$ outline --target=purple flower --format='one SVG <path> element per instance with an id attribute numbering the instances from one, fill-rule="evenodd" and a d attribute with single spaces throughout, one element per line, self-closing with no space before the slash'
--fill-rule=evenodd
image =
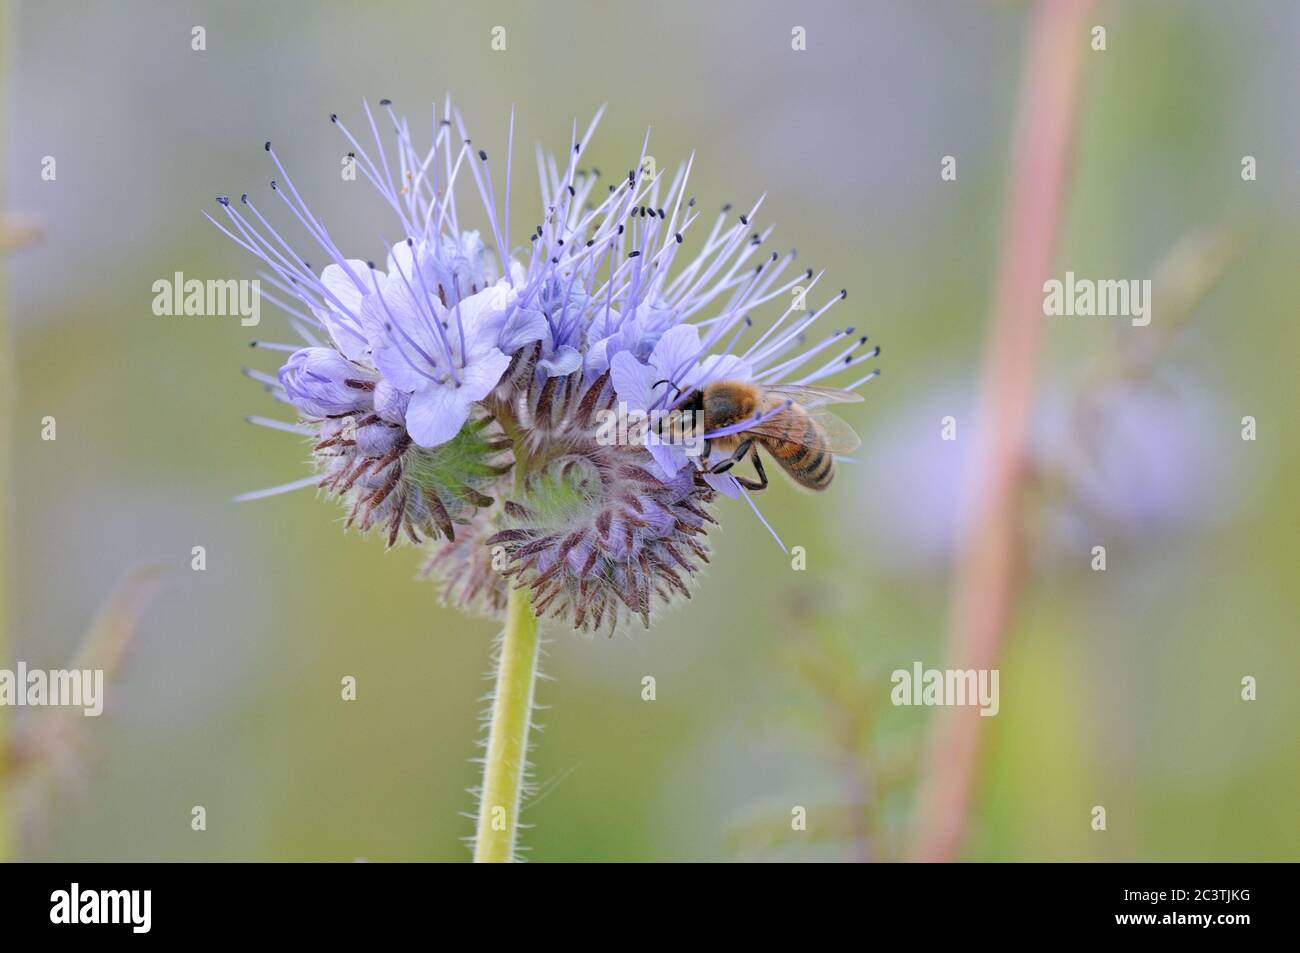
<path id="1" fill-rule="evenodd" d="M 306 414 L 319 417 L 335 417 L 354 413 L 371 403 L 371 393 L 375 387 L 375 377 L 372 373 L 354 364 L 333 348 L 310 347 L 296 351 L 279 371 L 278 378 L 291 402 Z"/>
<path id="2" fill-rule="evenodd" d="M 636 349 L 620 350 L 614 354 L 610 368 L 614 391 L 629 411 L 666 411 L 678 394 L 700 388 L 713 381 L 727 379 L 750 382 L 754 375 L 747 362 L 733 355 L 704 355 L 698 328 L 693 325 L 679 325 L 668 330 L 658 339 L 645 362 L 636 359 Z M 647 447 L 665 479 L 671 479 L 689 464 L 689 455 L 681 443 L 656 443 Z M 729 492 L 734 484 L 734 479 L 704 474 L 714 488 Z"/>
<path id="3" fill-rule="evenodd" d="M 474 146 L 449 103 L 433 126 L 432 145 L 419 151 L 412 128 L 383 102 L 397 139 L 383 144 L 368 104 L 364 122 L 377 141 L 370 151 L 334 116 L 361 170 L 394 213 L 400 236 L 380 267 L 346 254 L 295 188 L 269 142 L 265 147 L 277 171 L 271 190 L 325 258 L 317 273 L 248 196 L 218 200 L 226 219 L 216 226 L 262 261 L 264 295 L 284 310 L 303 345 L 267 344 L 291 354 L 277 377 L 252 372 L 303 415 L 300 423 L 257 421 L 313 437 L 319 475 L 252 496 L 318 484 L 350 504 L 349 525 L 384 527 L 391 545 L 401 536 L 436 548 L 429 566 L 450 599 L 496 610 L 506 584 L 531 588 L 536 610 L 567 615 L 578 629 L 607 627 L 630 615 L 649 623 L 653 607 L 689 591 L 693 573 L 708 557 L 706 537 L 716 492 L 749 499 L 735 478 L 678 445 L 609 444 L 597 438 L 597 417 L 619 404 L 646 413 L 669 410 L 715 380 L 732 379 L 763 386 L 820 384 L 855 390 L 880 372 L 860 368 L 877 354 L 851 328 L 818 334 L 820 320 L 846 296 L 842 290 L 816 304 L 822 274 L 793 268 L 794 253 L 767 250 L 771 228 L 754 225 L 762 199 L 742 213 L 728 205 L 705 221 L 687 187 L 692 162 L 653 177 L 642 172 L 646 146 L 612 182 L 581 163 L 599 116 L 556 159 L 540 161 L 542 208 L 522 220 L 530 230 L 523 242 L 511 235 L 509 155 L 502 206 L 488 154 Z M 456 193 L 477 192 L 486 228 L 461 230 Z M 492 554 L 499 546 L 507 555 L 502 567 Z"/>
<path id="4" fill-rule="evenodd" d="M 460 299 L 449 309 L 437 295 L 425 293 L 426 283 L 407 244 L 394 248 L 388 274 L 369 269 L 373 292 L 360 299 L 360 321 L 370 345 L 370 356 L 377 370 L 396 389 L 410 396 L 404 418 L 406 428 L 415 444 L 428 448 L 447 442 L 459 433 L 475 403 L 482 400 L 494 389 L 511 360 L 499 345 L 507 312 L 508 288 L 500 284 Z M 526 333 L 515 344 L 522 347 Z"/>
<path id="5" fill-rule="evenodd" d="M 690 388 L 696 375 L 696 366 L 700 350 L 699 330 L 693 325 L 681 325 L 667 331 L 656 343 L 646 362 L 638 360 L 633 349 L 617 351 L 611 361 L 610 370 L 614 391 L 629 410 L 647 412 L 653 407 L 663 407 L 665 396 L 675 396 L 673 387 Z M 674 477 L 690 462 L 682 444 L 664 444 L 654 443 L 647 448 L 666 480 Z"/>
<path id="6" fill-rule="evenodd" d="M 444 234 L 438 239 L 436 252 L 428 253 L 428 261 L 434 288 L 442 288 L 449 302 L 477 293 L 495 282 L 484 244 L 478 231 L 471 230 L 458 235 Z"/>

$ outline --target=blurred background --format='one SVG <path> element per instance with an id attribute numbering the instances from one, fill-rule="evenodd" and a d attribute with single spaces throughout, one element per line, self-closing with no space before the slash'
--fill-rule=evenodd
<path id="1" fill-rule="evenodd" d="M 304 476 L 307 450 L 291 436 L 249 427 L 243 416 L 277 411 L 241 366 L 274 372 L 276 355 L 249 350 L 251 336 L 291 341 L 284 318 L 268 304 L 255 330 L 233 318 L 154 316 L 154 280 L 256 277 L 255 262 L 200 217 L 218 193 L 267 195 L 269 137 L 313 210 L 354 257 L 377 258 L 395 229 L 373 188 L 338 174 L 346 145 L 327 115 L 361 116 L 361 99 L 388 97 L 426 133 L 430 103 L 451 93 L 478 144 L 502 152 L 511 105 L 518 109 L 513 222 L 533 222 L 532 142 L 563 152 L 573 123 L 609 103 L 590 161 L 613 171 L 633 166 L 646 128 L 661 169 L 697 150 L 692 189 L 705 207 L 769 194 L 761 218 L 779 225 L 773 239 L 850 290 L 851 322 L 883 346 L 884 375 L 846 415 L 865 443 L 825 496 L 800 495 L 782 482 L 763 497 L 765 515 L 808 559 L 799 573 L 742 503 L 723 500 L 712 568 L 693 600 L 645 631 L 592 639 L 549 631 L 534 766 L 542 791 L 526 806 L 524 844 L 535 861 L 901 858 L 933 709 L 890 706 L 891 671 L 943 665 L 962 476 L 979 450 L 978 388 L 1009 182 L 1011 139 L 1032 4 L 973 2 L 665 3 L 74 3 L 11 4 L 7 25 L 6 227 L 25 236 L 5 260 L 13 360 L 10 666 L 65 667 L 126 578 L 130 647 L 110 686 L 105 717 L 79 720 L 75 750 L 18 798 L 16 857 L 35 860 L 465 860 L 493 624 L 440 608 L 417 551 L 341 532 L 343 510 L 306 492 L 237 506 L 232 495 Z M 980 860 L 1295 859 L 1300 852 L 1300 699 L 1292 689 L 1300 663 L 1295 282 L 1300 251 L 1299 7 L 1287 2 L 1098 3 L 1108 49 L 1083 55 L 1073 163 L 1059 229 L 1056 275 L 1168 279 L 1189 302 L 1180 328 L 1133 328 L 1123 319 L 1047 318 L 1022 505 L 1026 561 L 1002 645 L 1000 715 L 985 722 L 961 857 Z M 141 597 L 136 567 L 163 566 L 164 587 Z M 942 156 L 957 157 L 957 181 L 940 181 Z M 1092 806 L 1107 807 L 1107 831 L 1090 830 Z M 340 701 L 340 679 L 357 678 L 357 701 Z M 1258 701 L 1240 700 L 1245 675 L 1258 678 Z M 793 807 L 808 808 L 808 831 L 791 831 Z M 1096 544 L 1107 546 L 1107 571 L 1089 568 Z M 1242 181 L 1242 156 L 1257 158 L 1257 181 Z M 206 807 L 207 831 L 191 830 L 193 806 Z M 1245 415 L 1257 418 L 1258 440 L 1240 438 Z M 57 441 L 41 440 L 43 417 L 57 419 Z M 941 440 L 943 417 L 956 418 L 958 440 Z M 645 675 L 656 677 L 657 700 L 641 700 Z M 206 570 L 191 569 L 193 546 L 206 547 Z M 57 179 L 41 179 L 43 157 L 56 157 Z"/>

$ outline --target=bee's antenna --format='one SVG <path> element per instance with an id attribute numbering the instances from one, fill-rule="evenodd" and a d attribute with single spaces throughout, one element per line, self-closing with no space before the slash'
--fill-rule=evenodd
<path id="1" fill-rule="evenodd" d="M 680 397 L 682 390 L 669 379 L 662 379 L 655 382 L 652 386 L 652 390 L 656 388 L 661 384 L 667 383 L 676 392 L 675 397 Z"/>

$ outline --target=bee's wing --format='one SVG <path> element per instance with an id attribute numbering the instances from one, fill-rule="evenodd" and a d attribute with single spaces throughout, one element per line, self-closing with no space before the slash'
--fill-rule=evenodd
<path id="1" fill-rule="evenodd" d="M 763 388 L 766 393 L 778 398 L 787 398 L 807 408 L 813 408 L 832 403 L 855 403 L 864 401 L 863 395 L 852 391 L 814 386 L 796 385 L 775 385 Z"/>
<path id="2" fill-rule="evenodd" d="M 828 447 L 832 453 L 839 454 L 851 453 L 861 447 L 861 440 L 852 427 L 842 419 L 826 411 L 813 410 L 808 413 L 820 426 L 826 435 Z M 858 400 L 862 398 L 858 395 L 854 395 Z"/>
<path id="3" fill-rule="evenodd" d="M 818 424 L 826 439 L 823 443 L 815 436 L 805 439 L 806 428 L 801 420 L 792 412 L 781 412 L 747 429 L 744 433 L 765 436 L 772 439 L 817 448 L 825 448 L 836 454 L 850 453 L 861 445 L 861 440 L 849 424 L 829 412 L 804 408 L 806 415 Z"/>

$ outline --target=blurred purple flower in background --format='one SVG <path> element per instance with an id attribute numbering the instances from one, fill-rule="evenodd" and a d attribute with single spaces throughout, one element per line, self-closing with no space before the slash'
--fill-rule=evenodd
<path id="1" fill-rule="evenodd" d="M 1112 382 L 1078 396 L 1050 386 L 1037 405 L 1029 451 L 1036 504 L 1032 545 L 1039 556 L 1053 562 L 1116 536 L 1149 546 L 1214 523 L 1231 510 L 1231 486 L 1219 452 L 1204 436 L 1206 422 L 1219 416 L 1219 400 L 1205 387 L 1186 380 L 1171 381 Z M 983 431 L 969 395 L 956 392 L 915 402 L 883 424 L 878 443 L 890 451 L 872 455 L 855 471 L 864 490 L 854 496 L 882 559 L 879 568 L 905 574 L 931 574 L 945 570 L 955 554 L 969 462 L 979 453 Z M 956 438 L 942 438 L 947 417 Z"/>
<path id="2" fill-rule="evenodd" d="M 1099 528 L 1132 541 L 1155 543 L 1216 524 L 1232 507 L 1229 477 L 1220 452 L 1207 437 L 1207 423 L 1223 417 L 1217 396 L 1194 381 L 1153 381 L 1130 384 L 1118 382 L 1069 403 L 1056 393 L 1041 407 L 1033 450 L 1040 479 L 1050 488 L 1058 482 L 1061 493 L 1049 494 L 1057 532 L 1070 546 L 1093 545 Z"/>

